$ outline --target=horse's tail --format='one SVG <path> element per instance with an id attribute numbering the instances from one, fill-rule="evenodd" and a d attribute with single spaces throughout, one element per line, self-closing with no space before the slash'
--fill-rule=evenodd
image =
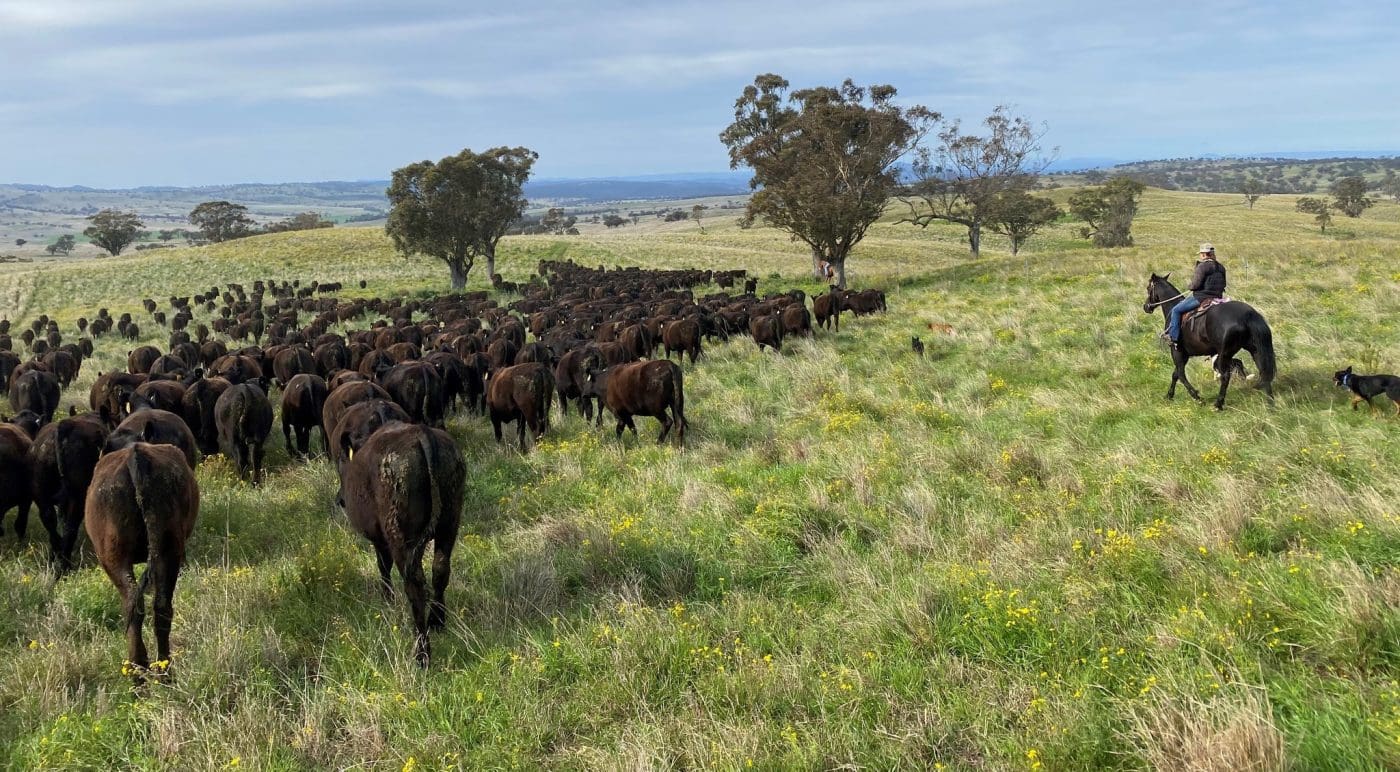
<path id="1" fill-rule="evenodd" d="M 1276 375 L 1276 362 L 1271 329 L 1262 316 L 1256 313 L 1251 317 L 1247 323 L 1251 338 L 1254 342 L 1256 354 L 1256 360 L 1261 373 L 1256 388 L 1266 388 L 1271 385 Z"/>

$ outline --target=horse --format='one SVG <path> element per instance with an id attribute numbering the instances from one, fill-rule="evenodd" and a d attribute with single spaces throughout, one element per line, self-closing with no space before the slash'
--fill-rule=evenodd
<path id="1" fill-rule="evenodd" d="M 1220 390 L 1215 402 L 1216 411 L 1223 409 L 1232 374 L 1229 364 L 1239 351 L 1244 350 L 1251 354 L 1259 371 L 1259 381 L 1255 387 L 1264 391 L 1272 404 L 1274 400 L 1272 383 L 1276 375 L 1276 364 L 1271 330 L 1262 315 L 1249 305 L 1238 301 L 1230 301 L 1214 305 L 1205 311 L 1204 325 L 1183 325 L 1180 346 L 1173 348 L 1174 371 L 1167 398 L 1174 399 L 1177 383 L 1182 383 L 1194 399 L 1201 400 L 1200 394 L 1187 380 L 1185 366 L 1191 357 L 1215 356 L 1220 380 Z M 1153 273 L 1149 279 L 1143 311 L 1149 314 L 1159 307 L 1169 324 L 1171 311 L 1185 295 L 1168 281 L 1170 274 L 1159 276 Z"/>

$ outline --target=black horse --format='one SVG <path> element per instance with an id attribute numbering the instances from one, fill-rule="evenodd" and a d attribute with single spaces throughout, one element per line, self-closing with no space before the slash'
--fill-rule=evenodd
<path id="1" fill-rule="evenodd" d="M 1185 366 L 1190 357 L 1215 356 L 1216 368 L 1220 376 L 1220 390 L 1214 406 L 1218 410 L 1223 408 L 1232 373 L 1230 363 L 1239 351 L 1244 350 L 1251 354 L 1259 371 L 1258 387 L 1273 401 L 1272 382 L 1277 372 L 1271 330 L 1262 315 L 1244 302 L 1230 301 L 1212 306 L 1205 312 L 1204 325 L 1182 326 L 1181 346 L 1173 349 L 1174 371 L 1167 398 L 1173 399 L 1178 381 L 1183 384 L 1193 398 L 1200 400 L 1200 394 L 1186 379 Z M 1168 279 L 1169 275 L 1159 276 L 1154 273 L 1149 279 L 1144 314 L 1160 308 L 1169 323 L 1171 310 L 1185 297 Z"/>

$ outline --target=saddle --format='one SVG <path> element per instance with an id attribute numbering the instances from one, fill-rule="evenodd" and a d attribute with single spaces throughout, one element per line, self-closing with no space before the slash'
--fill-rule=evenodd
<path id="1" fill-rule="evenodd" d="M 1208 298 L 1202 301 L 1198 308 L 1186 313 L 1182 319 L 1183 329 L 1195 329 L 1204 322 L 1205 314 L 1211 309 L 1223 303 L 1232 302 L 1232 298 L 1227 296 L 1219 298 Z M 1199 330 L 1202 334 L 1198 336 L 1204 338 L 1204 330 Z"/>
<path id="2" fill-rule="evenodd" d="M 1183 323 L 1204 315 L 1209 310 L 1215 306 L 1223 303 L 1232 302 L 1232 298 L 1226 296 L 1219 298 L 1209 298 L 1202 300 L 1200 305 L 1195 309 L 1186 313 L 1183 317 Z"/>

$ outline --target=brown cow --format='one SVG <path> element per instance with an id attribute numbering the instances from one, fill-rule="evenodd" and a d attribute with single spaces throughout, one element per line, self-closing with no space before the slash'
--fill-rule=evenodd
<path id="1" fill-rule="evenodd" d="M 771 314 L 752 318 L 749 323 L 749 327 L 751 335 L 762 353 L 766 345 L 772 348 L 777 352 L 781 352 L 781 347 L 783 336 L 783 328 L 777 314 Z"/>
<path id="2" fill-rule="evenodd" d="M 487 406 L 497 442 L 502 442 L 502 423 L 518 422 L 518 435 L 521 452 L 528 452 L 525 435 L 527 423 L 537 441 L 548 428 L 554 385 L 553 375 L 546 366 L 540 363 L 527 363 L 498 370 L 491 378 L 487 387 Z"/>
<path id="3" fill-rule="evenodd" d="M 684 399 L 683 376 L 680 366 L 667 359 L 627 364 L 590 373 L 591 390 L 602 398 L 602 403 L 617 419 L 616 435 L 620 438 L 624 428 L 630 428 L 635 436 L 637 432 L 632 416 L 653 416 L 661 422 L 662 430 L 658 438 L 658 444 L 663 443 L 673 426 L 677 428 L 678 441 L 683 444 L 688 422 L 684 415 Z"/>
<path id="4" fill-rule="evenodd" d="M 668 360 L 673 352 L 679 353 L 682 359 L 688 351 L 692 365 L 701 353 L 701 334 L 699 322 L 693 318 L 686 318 L 666 324 L 662 329 L 661 337 L 663 342 Z"/>
<path id="5" fill-rule="evenodd" d="M 803 303 L 799 302 L 787 306 L 781 312 L 781 320 L 784 336 L 793 335 L 812 336 L 811 315 Z"/>
<path id="6" fill-rule="evenodd" d="M 186 386 L 182 382 L 174 380 L 149 380 L 135 389 L 129 402 L 132 411 L 144 408 L 153 408 L 172 412 L 181 413 L 183 398 L 187 390 Z"/>
<path id="7" fill-rule="evenodd" d="M 371 399 L 348 406 L 329 435 L 329 455 L 338 473 L 342 471 L 344 465 L 353 454 L 359 450 L 372 434 L 384 425 L 395 422 L 411 423 L 410 417 L 398 404 L 388 399 Z"/>
<path id="8" fill-rule="evenodd" d="M 15 533 L 22 540 L 26 534 L 32 498 L 31 483 L 32 472 L 31 459 L 32 440 L 26 431 L 17 426 L 6 423 L 0 425 L 0 534 L 3 534 L 3 517 L 10 508 L 16 508 Z"/>
<path id="9" fill-rule="evenodd" d="M 316 363 L 311 352 L 300 346 L 292 346 L 277 352 L 273 360 L 273 370 L 278 387 L 285 390 L 294 376 L 305 373 L 315 374 L 317 370 Z"/>
<path id="10" fill-rule="evenodd" d="M 416 634 L 414 653 L 420 666 L 426 667 L 430 660 L 429 630 L 443 627 L 446 615 L 444 596 L 451 572 L 450 559 L 459 530 L 466 467 L 453 439 L 444 431 L 401 422 L 381 427 L 345 465 L 338 500 L 351 524 L 373 544 L 386 595 L 391 594 L 390 569 L 397 566 L 411 607 Z M 429 540 L 433 541 L 433 596 L 429 602 L 422 561 Z"/>
<path id="11" fill-rule="evenodd" d="M 322 425 L 333 432 L 346 411 L 353 405 L 374 399 L 392 400 L 390 394 L 377 384 L 370 382 L 349 382 L 330 391 L 322 409 Z"/>
<path id="12" fill-rule="evenodd" d="M 148 374 L 155 361 L 161 357 L 161 351 L 156 347 L 147 345 L 139 347 L 129 352 L 128 357 L 128 372 L 132 374 Z"/>
<path id="13" fill-rule="evenodd" d="M 111 453 L 139 442 L 150 444 L 170 445 L 179 449 L 188 465 L 192 468 L 196 465 L 196 440 L 186 423 L 179 415 L 165 410 L 147 408 L 134 411 L 109 435 L 104 447 L 104 453 Z"/>
<path id="14" fill-rule="evenodd" d="M 140 443 L 106 455 L 97 463 L 85 501 L 85 526 L 100 565 L 121 594 L 128 645 L 127 668 L 139 685 L 150 665 L 143 636 L 146 591 L 152 588 L 158 674 L 168 669 L 170 658 L 169 634 L 173 616 L 173 597 L 178 575 L 184 561 L 186 542 L 193 531 L 199 508 L 199 492 L 193 473 L 176 447 Z M 134 565 L 148 563 L 139 582 L 135 578 Z"/>
<path id="15" fill-rule="evenodd" d="M 834 321 L 835 331 L 839 332 L 840 314 L 842 309 L 841 294 L 839 289 L 832 287 L 830 291 L 813 299 L 813 310 L 817 325 L 828 330 Z"/>

